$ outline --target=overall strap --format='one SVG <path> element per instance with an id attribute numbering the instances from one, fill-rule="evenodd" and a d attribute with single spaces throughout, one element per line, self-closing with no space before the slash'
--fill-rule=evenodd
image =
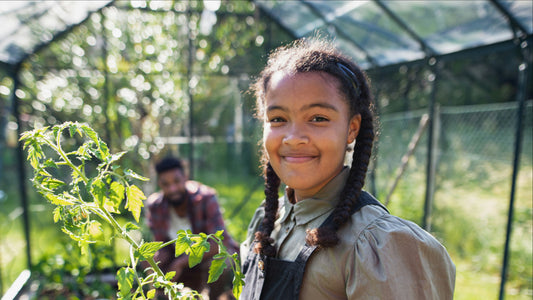
<path id="1" fill-rule="evenodd" d="M 310 246 L 306 243 L 302 248 L 297 257 L 294 263 L 296 264 L 297 268 L 297 272 L 295 273 L 294 288 L 294 295 L 293 299 L 299 299 L 299 292 L 301 288 L 302 283 L 306 265 L 309 258 L 318 247 L 316 245 Z"/>

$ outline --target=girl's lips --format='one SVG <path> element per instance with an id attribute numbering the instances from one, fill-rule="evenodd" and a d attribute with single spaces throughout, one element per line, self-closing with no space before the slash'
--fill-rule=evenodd
<path id="1" fill-rule="evenodd" d="M 316 157 L 314 156 L 282 156 L 282 158 L 286 161 L 290 163 L 302 163 L 307 162 L 314 159 Z"/>

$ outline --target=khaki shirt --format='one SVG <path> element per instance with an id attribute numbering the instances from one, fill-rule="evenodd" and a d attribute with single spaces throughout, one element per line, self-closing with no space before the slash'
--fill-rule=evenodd
<path id="1" fill-rule="evenodd" d="M 367 205 L 353 215 L 349 221 L 337 231 L 341 242 L 333 248 L 318 248 L 308 261 L 300 293 L 300 299 L 310 300 L 316 299 L 453 299 L 455 276 L 455 267 L 444 247 L 431 235 L 412 222 L 391 215 L 382 208 L 374 205 Z M 305 242 L 306 230 L 315 228 L 321 225 L 334 209 L 349 173 L 349 168 L 346 168 L 313 197 L 293 204 L 288 201 L 287 192 L 280 200 L 279 216 L 275 223 L 275 227 L 271 237 L 275 239 L 275 245 L 278 250 L 277 257 L 285 260 L 294 261 Z M 248 229 L 248 236 L 241 246 L 241 259 L 244 263 L 255 233 L 265 213 L 261 206 L 256 212 Z"/>

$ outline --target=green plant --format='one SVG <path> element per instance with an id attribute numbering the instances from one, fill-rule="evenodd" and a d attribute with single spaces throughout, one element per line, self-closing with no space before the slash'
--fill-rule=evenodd
<path id="1" fill-rule="evenodd" d="M 131 213 L 138 224 L 145 197 L 142 191 L 135 185 L 131 184 L 131 180 L 149 180 L 131 170 L 122 168 L 118 162 L 125 152 L 112 154 L 106 145 L 92 128 L 85 124 L 74 122 L 66 122 L 60 125 L 36 129 L 23 133 L 21 139 L 28 154 L 28 159 L 34 170 L 33 184 L 37 189 L 51 204 L 56 205 L 53 215 L 55 222 L 61 222 L 63 231 L 79 244 L 82 254 L 88 253 L 88 244 L 104 242 L 101 220 L 114 228 L 114 236 L 126 240 L 130 246 L 130 260 L 127 266 L 120 268 L 117 273 L 119 299 L 151 299 L 155 297 L 156 288 L 162 288 L 171 300 L 186 297 L 200 297 L 194 290 L 189 294 L 182 293 L 180 285 L 171 281 L 175 274 L 174 272 L 163 273 L 153 258 L 156 251 L 174 242 L 177 256 L 186 253 L 189 257 L 189 267 L 195 266 L 201 262 L 204 254 L 210 250 L 209 239 L 218 245 L 219 251 L 213 258 L 209 271 L 208 282 L 216 281 L 229 262 L 234 274 L 233 293 L 238 298 L 244 283 L 237 254 L 230 255 L 222 242 L 222 231 L 212 234 L 193 234 L 189 231 L 179 231 L 176 239 L 166 243 L 156 242 L 135 241 L 129 233 L 140 228 L 131 222 L 121 225 L 113 215 L 120 215 L 122 207 Z M 137 273 L 136 267 L 143 259 L 150 265 L 148 275 L 144 277 Z M 143 287 L 148 287 L 146 294 Z M 65 174 L 70 174 L 65 180 Z"/>

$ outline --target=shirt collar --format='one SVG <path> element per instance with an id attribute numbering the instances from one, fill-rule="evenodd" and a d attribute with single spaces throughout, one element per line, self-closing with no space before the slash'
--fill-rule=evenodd
<path id="1" fill-rule="evenodd" d="M 349 173 L 350 167 L 344 167 L 342 171 L 329 182 L 315 195 L 309 198 L 303 199 L 293 205 L 289 200 L 289 196 L 286 189 L 283 199 L 283 211 L 280 211 L 281 215 L 280 221 L 284 222 L 289 219 L 289 217 L 295 221 L 297 225 L 305 224 L 323 215 L 332 211 L 339 201 L 340 195 L 346 183 Z"/>

